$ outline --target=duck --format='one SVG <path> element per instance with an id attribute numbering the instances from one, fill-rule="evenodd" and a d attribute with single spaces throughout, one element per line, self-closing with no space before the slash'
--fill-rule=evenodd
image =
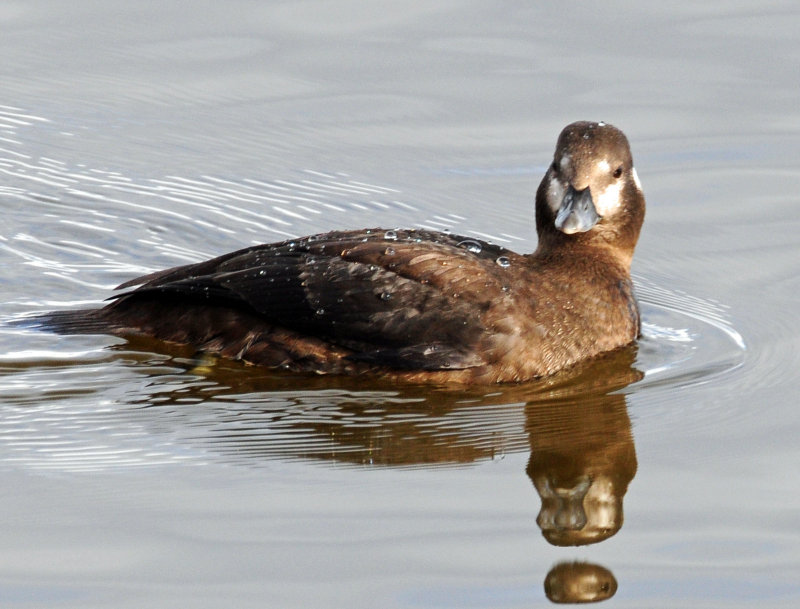
<path id="1" fill-rule="evenodd" d="M 259 366 L 300 373 L 374 376 L 417 383 L 468 384 L 517 383 L 542 378 L 635 342 L 642 328 L 629 269 L 645 215 L 645 200 L 626 136 L 620 129 L 603 122 L 578 121 L 564 127 L 557 140 L 554 156 L 536 192 L 535 217 L 538 242 L 534 252 L 523 255 L 481 239 L 425 229 L 370 229 L 335 231 L 244 248 L 212 259 L 159 271 L 127 281 L 103 308 L 51 313 L 44 321 L 60 333 L 102 333 L 131 338 L 144 336 Z"/>

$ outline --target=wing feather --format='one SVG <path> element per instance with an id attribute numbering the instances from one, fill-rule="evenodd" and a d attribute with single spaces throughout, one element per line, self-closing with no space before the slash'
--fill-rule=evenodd
<path id="1" fill-rule="evenodd" d="M 511 252 L 478 240 L 428 231 L 393 231 L 391 240 L 385 237 L 389 232 L 378 230 L 334 233 L 299 240 L 247 248 L 209 261 L 170 269 L 128 282 L 121 287 L 141 284 L 139 288 L 117 296 L 121 303 L 158 292 L 198 301 L 241 307 L 278 326 L 305 335 L 311 335 L 352 351 L 351 359 L 399 368 L 448 369 L 472 367 L 486 363 L 475 349 L 486 325 L 482 316 L 503 289 L 504 269 L 494 261 L 500 256 L 515 256 Z"/>

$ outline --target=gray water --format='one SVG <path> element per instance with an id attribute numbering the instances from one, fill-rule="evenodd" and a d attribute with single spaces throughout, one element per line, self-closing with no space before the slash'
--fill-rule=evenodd
<path id="1" fill-rule="evenodd" d="M 0 411 L 0 604 L 4 607 L 531 607 L 571 598 L 576 589 L 610 607 L 796 607 L 800 599 L 798 444 L 800 217 L 799 9 L 790 2 L 555 4 L 551 7 L 505 2 L 92 2 L 6 2 L 0 8 Z M 422 226 L 485 238 L 523 252 L 534 249 L 533 195 L 563 125 L 581 119 L 610 121 L 628 133 L 649 206 L 633 269 L 644 318 L 644 336 L 637 346 L 548 382 L 458 391 L 348 379 L 291 378 L 158 345 L 100 336 L 61 337 L 7 323 L 36 312 L 100 304 L 116 285 L 139 274 L 255 244 L 337 228 Z M 560 506 L 581 509 L 549 487 L 580 485 L 605 480 L 625 514 L 589 545 L 558 546 L 551 526 Z M 586 504 L 582 542 L 598 514 Z"/>

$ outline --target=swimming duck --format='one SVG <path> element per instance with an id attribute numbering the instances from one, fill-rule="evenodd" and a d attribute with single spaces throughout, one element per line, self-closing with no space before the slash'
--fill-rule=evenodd
<path id="1" fill-rule="evenodd" d="M 499 383 L 524 381 L 550 375 L 586 359 L 631 343 L 640 333 L 640 317 L 630 276 L 630 265 L 645 213 L 645 202 L 626 136 L 617 128 L 601 122 L 576 122 L 565 127 L 558 138 L 554 157 L 536 193 L 537 250 L 525 256 L 478 239 L 433 231 L 372 229 L 332 232 L 246 248 L 206 261 L 160 271 L 121 284 L 123 291 L 103 309 L 51 313 L 49 325 L 62 332 L 100 332 L 123 336 L 144 335 L 255 364 L 294 371 L 327 374 L 371 374 L 417 382 Z"/>

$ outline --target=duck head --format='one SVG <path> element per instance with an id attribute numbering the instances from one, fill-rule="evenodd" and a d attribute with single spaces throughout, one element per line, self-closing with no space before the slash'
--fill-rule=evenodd
<path id="1" fill-rule="evenodd" d="M 591 244 L 615 250 L 615 254 L 629 265 L 644 217 L 645 200 L 633 162 L 628 140 L 622 131 L 607 123 L 582 121 L 573 123 L 564 128 L 558 139 L 553 160 L 537 191 L 536 217 L 540 251 L 570 243 Z"/>

